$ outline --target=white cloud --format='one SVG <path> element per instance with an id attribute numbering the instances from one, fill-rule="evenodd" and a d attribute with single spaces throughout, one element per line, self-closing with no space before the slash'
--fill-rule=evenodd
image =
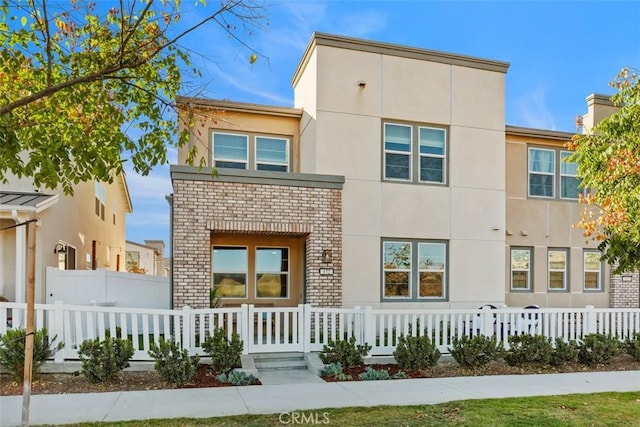
<path id="1" fill-rule="evenodd" d="M 126 170 L 126 176 L 127 182 L 134 205 L 134 209 L 138 210 L 136 202 L 140 200 L 157 200 L 164 201 L 166 196 L 173 192 L 169 176 L 168 167 L 167 165 L 156 167 L 148 176 L 143 176 L 132 170 Z"/>
<path id="2" fill-rule="evenodd" d="M 344 17 L 341 23 L 342 28 L 337 29 L 337 33 L 342 34 L 348 34 L 354 37 L 366 38 L 385 29 L 387 27 L 388 15 L 377 10 L 370 10 L 350 15 Z"/>
<path id="3" fill-rule="evenodd" d="M 518 122 L 524 123 L 524 126 L 533 128 L 555 130 L 556 126 L 554 116 L 551 109 L 547 104 L 546 95 L 546 90 L 541 84 L 530 91 L 524 93 L 516 100 L 516 110 L 519 116 Z"/>

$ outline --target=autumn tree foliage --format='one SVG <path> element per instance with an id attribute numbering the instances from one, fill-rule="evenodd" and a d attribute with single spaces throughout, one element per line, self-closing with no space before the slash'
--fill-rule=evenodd
<path id="1" fill-rule="evenodd" d="M 582 178 L 582 187 L 590 190 L 587 195 L 580 200 L 587 205 L 577 226 L 583 228 L 585 237 L 599 241 L 599 248 L 603 254 L 603 259 L 618 266 L 616 272 L 626 271 L 640 268 L 640 88 L 638 74 L 625 67 L 610 85 L 618 90 L 611 99 L 614 104 L 619 107 L 618 111 L 597 124 L 594 128 L 574 136 L 567 146 L 576 152 L 571 160 L 578 161 L 578 173 Z"/>
<path id="2" fill-rule="evenodd" d="M 0 182 L 6 182 L 11 173 L 19 177 L 31 177 L 36 187 L 53 189 L 60 185 L 70 195 L 76 182 L 96 180 L 109 182 L 123 170 L 123 159 L 130 161 L 137 172 L 147 174 L 155 164 L 166 163 L 167 146 L 183 144 L 188 138 L 189 124 L 180 133 L 175 113 L 175 98 L 181 88 L 184 70 L 195 73 L 188 56 L 178 43 L 187 34 L 195 30 L 205 32 L 202 37 L 210 43 L 219 42 L 206 33 L 206 24 L 217 24 L 228 37 L 218 37 L 223 43 L 232 38 L 243 45 L 241 30 L 257 26 L 262 19 L 260 6 L 252 0 L 222 0 L 207 7 L 204 0 L 190 4 L 189 8 L 197 8 L 199 19 L 182 26 L 179 0 L 124 0 L 109 2 L 93 2 L 89 0 L 50 1 L 44 0 L 0 0 Z M 250 62 L 257 60 L 255 51 L 249 57 Z"/>

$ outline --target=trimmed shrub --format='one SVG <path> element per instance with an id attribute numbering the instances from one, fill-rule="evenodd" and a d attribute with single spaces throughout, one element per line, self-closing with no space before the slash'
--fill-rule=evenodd
<path id="1" fill-rule="evenodd" d="M 584 336 L 578 347 L 578 360 L 582 363 L 587 365 L 602 364 L 609 364 L 612 358 L 618 355 L 621 348 L 621 344 L 616 338 L 603 334 L 589 334 Z"/>
<path id="2" fill-rule="evenodd" d="M 509 337 L 509 342 L 510 348 L 505 353 L 504 358 L 507 363 L 512 366 L 519 366 L 531 364 L 545 365 L 550 363 L 554 349 L 549 339 L 541 335 L 531 335 L 523 334 Z"/>
<path id="3" fill-rule="evenodd" d="M 134 352 L 133 346 L 130 341 L 118 338 L 107 337 L 102 341 L 98 338 L 91 340 L 86 340 L 79 346 L 78 355 L 82 365 L 82 372 L 89 381 L 93 383 L 106 382 L 110 381 L 122 370 L 130 366 L 129 359 L 133 356 Z"/>
<path id="4" fill-rule="evenodd" d="M 477 335 L 470 337 L 465 335 L 459 338 L 453 338 L 453 347 L 449 347 L 449 351 L 456 362 L 460 365 L 467 368 L 474 368 L 486 365 L 488 363 L 497 360 L 501 355 L 503 351 L 502 347 L 498 345 L 495 338 L 482 335 Z"/>
<path id="5" fill-rule="evenodd" d="M 216 380 L 223 383 L 229 383 L 235 386 L 242 386 L 251 385 L 256 379 L 252 374 L 248 374 L 244 371 L 233 369 L 228 374 L 222 373 L 216 376 Z"/>
<path id="6" fill-rule="evenodd" d="M 162 377 L 166 381 L 178 385 L 183 385 L 189 382 L 196 376 L 198 364 L 200 359 L 198 355 L 191 357 L 187 349 L 181 349 L 179 345 L 173 340 L 165 340 L 161 337 L 158 347 L 153 343 L 148 353 L 155 361 L 155 369 Z"/>
<path id="7" fill-rule="evenodd" d="M 341 362 L 336 362 L 338 363 L 332 363 L 323 367 L 320 373 L 320 376 L 327 377 L 334 377 L 341 373 L 343 373 L 343 368 Z"/>
<path id="8" fill-rule="evenodd" d="M 366 367 L 366 371 L 358 375 L 359 379 L 363 381 L 382 380 L 387 380 L 391 379 L 388 370 L 384 369 L 376 370 L 370 367 Z"/>
<path id="9" fill-rule="evenodd" d="M 243 349 L 243 342 L 237 333 L 233 333 L 230 340 L 223 328 L 216 328 L 211 336 L 206 337 L 202 347 L 205 353 L 211 356 L 212 363 L 210 368 L 217 373 L 227 373 L 233 369 L 241 367 L 241 357 Z"/>
<path id="10" fill-rule="evenodd" d="M 5 335 L 0 335 L 0 366 L 9 371 L 13 380 L 19 382 L 24 379 L 24 361 L 25 355 L 26 333 L 26 329 L 9 329 Z M 46 360 L 54 357 L 55 353 L 63 348 L 64 344 L 60 341 L 55 348 L 51 348 L 51 341 L 55 341 L 56 337 L 49 340 L 46 329 L 42 329 L 34 332 L 34 340 L 32 370 L 32 374 L 34 378 L 39 374 L 39 370 Z"/>
<path id="11" fill-rule="evenodd" d="M 578 355 L 578 343 L 574 340 L 570 340 L 566 343 L 561 337 L 556 337 L 555 342 L 554 348 L 552 353 L 550 363 L 555 366 L 563 366 L 569 362 L 576 362 Z"/>
<path id="12" fill-rule="evenodd" d="M 640 361 L 640 333 L 635 333 L 633 338 L 629 338 L 625 341 L 624 346 L 627 353 L 632 356 L 635 360 Z"/>
<path id="13" fill-rule="evenodd" d="M 441 355 L 440 352 L 427 335 L 419 336 L 405 336 L 401 334 L 398 339 L 396 349 L 393 354 L 399 367 L 403 369 L 419 370 L 429 368 L 436 365 Z"/>
<path id="14" fill-rule="evenodd" d="M 350 367 L 362 366 L 364 363 L 364 356 L 370 351 L 372 347 L 366 343 L 362 345 L 356 345 L 356 339 L 353 335 L 349 340 L 329 341 L 328 345 L 324 345 L 322 352 L 320 352 L 319 356 L 322 362 L 326 364 L 337 363 L 341 363 L 343 367 L 352 368 Z"/>

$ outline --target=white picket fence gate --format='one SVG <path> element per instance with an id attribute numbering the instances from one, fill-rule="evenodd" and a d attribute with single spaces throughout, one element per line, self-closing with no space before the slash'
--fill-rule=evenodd
<path id="1" fill-rule="evenodd" d="M 510 336 L 526 333 L 567 340 L 580 340 L 585 334 L 602 333 L 626 339 L 640 332 L 640 309 L 597 309 L 591 306 L 579 309 L 552 308 L 530 309 L 515 308 L 452 310 L 399 310 L 364 308 L 318 308 L 307 304 L 294 307 L 265 308 L 247 305 L 231 308 L 205 309 L 160 309 L 66 305 L 59 301 L 54 304 L 35 304 L 36 329 L 47 328 L 50 337 L 55 337 L 54 342 L 62 341 L 65 347 L 55 355 L 55 362 L 78 359 L 78 346 L 85 340 L 110 336 L 125 337 L 131 340 L 135 351 L 133 360 L 151 360 L 148 351 L 152 343 L 158 343 L 161 338 L 175 340 L 192 354 L 204 355 L 201 345 L 215 328 L 223 328 L 229 337 L 236 332 L 244 342 L 244 353 L 277 352 L 305 352 L 320 351 L 327 342 L 355 336 L 358 344 L 367 343 L 372 346 L 371 355 L 391 355 L 395 349 L 400 335 L 428 335 L 443 353 L 448 353 L 454 339 L 466 335 L 481 334 L 494 337 L 508 349 Z M 25 319 L 26 303 L 0 303 L 0 335 L 5 334 L 8 328 L 25 326 L 14 324 L 14 318 Z"/>

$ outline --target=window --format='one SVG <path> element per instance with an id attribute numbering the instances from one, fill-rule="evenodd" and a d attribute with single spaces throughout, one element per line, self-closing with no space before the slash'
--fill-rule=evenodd
<path id="1" fill-rule="evenodd" d="M 104 221 L 105 219 L 106 193 L 105 186 L 100 183 L 96 181 L 95 184 L 95 211 L 96 215 Z"/>
<path id="2" fill-rule="evenodd" d="M 85 260 L 86 269 L 89 270 L 93 269 L 92 268 L 92 258 L 90 253 L 86 253 Z"/>
<path id="3" fill-rule="evenodd" d="M 113 201 L 112 206 L 112 221 L 113 225 L 116 225 L 116 220 L 117 206 L 115 201 Z"/>
<path id="4" fill-rule="evenodd" d="M 248 252 L 247 247 L 236 247 L 214 246 L 212 260 L 213 286 L 217 292 L 217 296 L 223 298 L 227 297 L 234 298 L 247 298 Z"/>
<path id="5" fill-rule="evenodd" d="M 565 249 L 554 249 L 548 251 L 548 263 L 549 279 L 548 286 L 549 290 L 553 290 L 558 291 L 567 290 L 567 272 L 568 270 L 567 265 L 568 251 Z"/>
<path id="6" fill-rule="evenodd" d="M 545 197 L 554 198 L 555 155 L 555 151 L 546 149 L 529 148 L 529 196 Z"/>
<path id="7" fill-rule="evenodd" d="M 511 248 L 511 290 L 519 290 L 523 291 L 527 290 L 531 290 L 531 282 L 532 253 L 530 248 Z"/>
<path id="8" fill-rule="evenodd" d="M 127 272 L 133 272 L 137 273 L 140 269 L 140 251 L 126 251 L 125 255 L 126 263 L 125 267 Z"/>
<path id="9" fill-rule="evenodd" d="M 59 242 L 57 246 L 62 246 L 64 250 L 60 250 L 57 252 L 58 260 L 58 268 L 61 270 L 76 270 L 76 248 L 69 245 L 63 242 Z"/>
<path id="10" fill-rule="evenodd" d="M 276 171 L 285 172 L 289 171 L 289 139 L 285 138 L 253 135 L 248 135 L 213 132 L 212 140 L 213 165 L 216 167 L 242 169 L 251 169 L 267 171 Z"/>
<path id="11" fill-rule="evenodd" d="M 577 200 L 579 196 L 583 191 L 580 187 L 581 181 L 577 174 L 577 163 L 566 161 L 574 152 L 551 149 L 537 148 L 530 147 L 528 150 L 528 195 L 532 197 L 557 198 L 556 188 L 559 188 L 559 199 Z"/>
<path id="12" fill-rule="evenodd" d="M 288 298 L 289 269 L 289 252 L 288 248 L 256 248 L 256 298 Z"/>
<path id="13" fill-rule="evenodd" d="M 602 265 L 600 252 L 596 251 L 585 251 L 583 255 L 584 259 L 584 291 L 602 291 Z"/>
<path id="14" fill-rule="evenodd" d="M 580 185 L 581 181 L 577 176 L 577 163 L 569 162 L 565 161 L 574 153 L 567 151 L 560 151 L 560 197 L 566 199 L 577 199 L 582 192 Z"/>
<path id="15" fill-rule="evenodd" d="M 384 123 L 383 130 L 384 170 L 383 175 L 385 180 L 423 183 L 446 184 L 446 129 L 415 125 L 391 123 Z"/>
<path id="16" fill-rule="evenodd" d="M 289 163 L 288 158 L 288 140 L 279 138 L 256 137 L 256 169 L 259 170 L 276 171 L 287 172 Z"/>
<path id="17" fill-rule="evenodd" d="M 447 275 L 446 268 L 447 248 L 446 243 L 440 242 L 410 241 L 383 241 L 382 246 L 382 299 L 387 300 L 431 300 L 436 299 L 441 300 L 446 298 L 446 283 Z"/>

